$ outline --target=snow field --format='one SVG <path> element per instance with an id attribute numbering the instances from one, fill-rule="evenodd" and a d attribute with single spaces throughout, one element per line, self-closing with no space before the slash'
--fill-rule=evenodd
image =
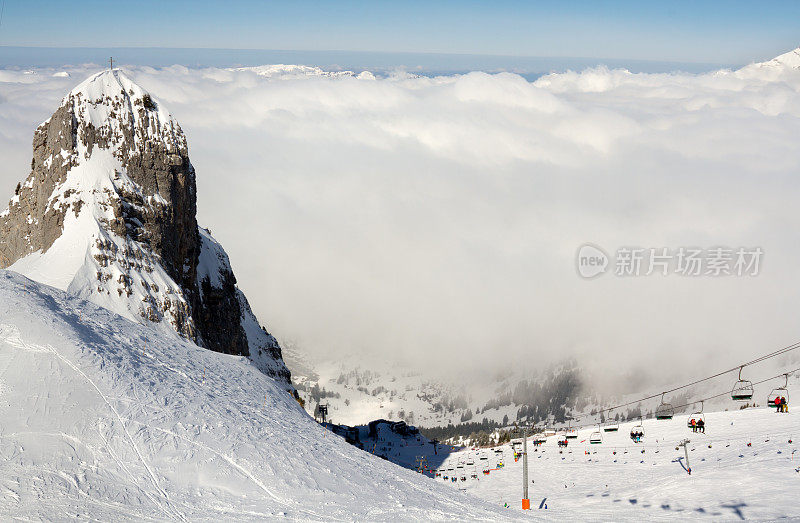
<path id="1" fill-rule="evenodd" d="M 767 408 L 706 413 L 706 433 L 693 433 L 686 425 L 687 415 L 679 415 L 670 420 L 644 420 L 644 442 L 635 445 L 628 435 L 637 422 L 622 423 L 617 433 L 603 432 L 603 444 L 589 444 L 589 437 L 597 428 L 586 428 L 563 450 L 556 445 L 560 435 L 548 437 L 546 442 L 537 448 L 528 440 L 531 511 L 547 517 L 586 521 L 633 520 L 644 518 L 655 520 L 697 518 L 717 520 L 800 518 L 800 505 L 797 501 L 800 490 L 800 456 L 797 452 L 800 421 L 795 413 L 779 414 Z M 484 476 L 478 467 L 478 480 L 446 482 L 488 501 L 520 510 L 522 493 L 522 459 L 515 463 L 511 446 L 504 445 L 504 468 Z M 472 460 L 478 464 L 477 456 L 485 451 L 464 450 L 450 455 L 440 468 L 446 468 Z M 686 473 L 684 448 L 675 446 L 684 439 L 689 439 L 688 451 L 692 475 Z M 537 508 L 545 498 L 546 510 Z"/>
<path id="2" fill-rule="evenodd" d="M 178 337 L 132 322 L 88 302 L 82 301 L 8 271 L 0 272 L 0 519 L 199 520 L 260 520 L 279 517 L 304 520 L 341 520 L 496 519 L 505 515 L 484 501 L 458 492 L 357 449 L 318 426 L 284 390 L 245 359 L 204 350 Z"/>

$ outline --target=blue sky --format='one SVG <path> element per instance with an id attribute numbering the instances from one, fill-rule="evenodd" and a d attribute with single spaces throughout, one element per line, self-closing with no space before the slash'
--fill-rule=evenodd
<path id="1" fill-rule="evenodd" d="M 0 39 L 1 46 L 92 47 L 156 47 L 305 50 L 325 51 L 331 50 L 600 58 L 737 64 L 766 59 L 800 46 L 800 1 L 753 2 L 723 1 L 692 2 L 606 1 L 546 2 L 498 1 L 409 1 L 401 2 L 323 1 L 261 2 L 249 0 L 220 1 L 194 0 L 119 2 L 88 0 L 68 2 L 49 0 L 5 0 Z"/>

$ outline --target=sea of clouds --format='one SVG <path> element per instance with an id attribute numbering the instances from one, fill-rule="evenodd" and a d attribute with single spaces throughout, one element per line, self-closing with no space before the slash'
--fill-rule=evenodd
<path id="1" fill-rule="evenodd" d="M 380 78 L 285 74 L 266 78 L 248 70 L 124 67 L 125 71 L 171 111 L 185 130 L 197 175 L 199 220 L 226 246 L 242 288 L 260 319 L 280 338 L 294 340 L 315 359 L 355 352 L 458 373 L 537 365 L 569 355 L 596 369 L 648 371 L 670 379 L 721 369 L 800 339 L 800 220 L 797 202 L 800 191 L 800 71 L 757 66 L 702 74 L 648 74 L 598 68 L 545 75 L 532 83 L 514 74 L 475 73 L 431 78 L 399 73 Z M 70 77 L 53 77 L 61 69 L 0 70 L 0 201 L 6 201 L 29 170 L 32 133 L 71 88 L 99 67 L 64 68 Z M 588 241 L 612 254 L 618 247 L 760 247 L 764 253 L 758 277 L 602 276 L 589 281 L 576 274 L 575 251 Z"/>

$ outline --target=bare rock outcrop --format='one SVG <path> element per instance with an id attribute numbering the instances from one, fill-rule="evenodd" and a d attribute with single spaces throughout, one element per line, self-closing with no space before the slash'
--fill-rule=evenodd
<path id="1" fill-rule="evenodd" d="M 241 291 L 222 247 L 196 223 L 196 173 L 189 159 L 187 141 L 179 125 L 159 102 L 117 69 L 92 76 L 69 93 L 52 116 L 35 130 L 30 173 L 0 217 L 0 268 L 10 268 L 46 283 L 59 286 L 136 320 L 164 324 L 202 346 L 215 351 L 247 356 L 267 374 L 290 385 L 290 374 L 283 363 L 279 343 L 260 326 Z"/>

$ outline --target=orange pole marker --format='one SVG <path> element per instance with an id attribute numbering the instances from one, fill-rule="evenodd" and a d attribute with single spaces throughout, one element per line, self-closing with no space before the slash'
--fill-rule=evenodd
<path id="1" fill-rule="evenodd" d="M 525 510 L 530 510 L 530 500 L 528 499 L 522 499 L 522 509 Z"/>

